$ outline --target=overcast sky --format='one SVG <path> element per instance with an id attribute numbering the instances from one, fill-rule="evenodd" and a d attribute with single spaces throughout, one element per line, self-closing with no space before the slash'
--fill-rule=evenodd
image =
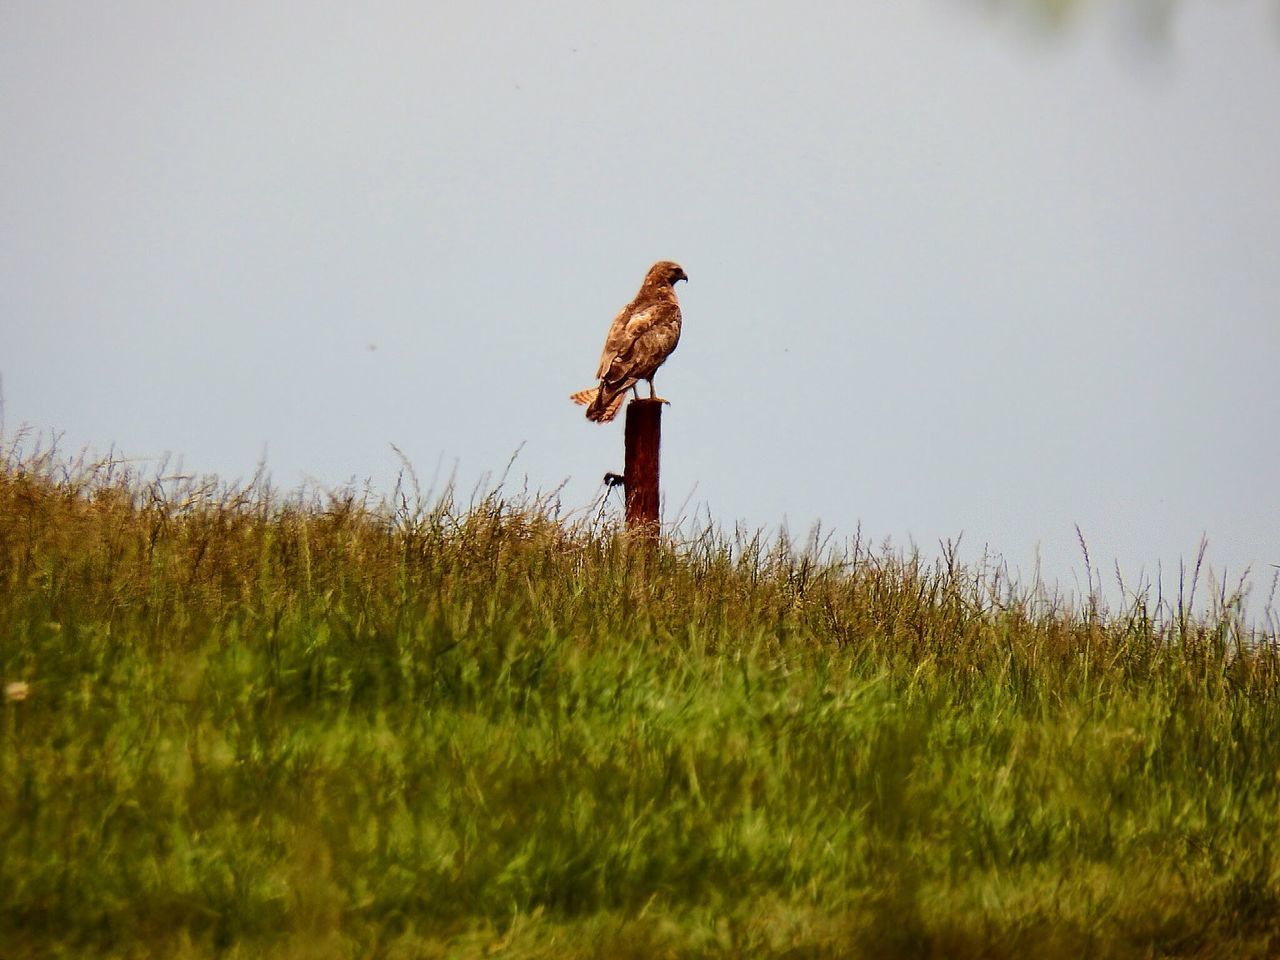
<path id="1" fill-rule="evenodd" d="M 926 549 L 962 533 L 969 557 L 987 544 L 1026 572 L 1035 556 L 1069 585 L 1080 566 L 1076 523 L 1103 567 L 1117 559 L 1129 577 L 1193 556 L 1202 533 L 1217 570 L 1253 564 L 1262 600 L 1280 554 L 1280 44 L 1275 6 L 1252 0 L 1184 3 L 1162 45 L 1144 46 L 1102 10 L 1049 39 L 971 2 L 441 3 L 42 3 L 0 3 L 0 359 L 6 427 L 65 432 L 64 443 L 144 457 L 181 453 L 190 469 L 247 477 L 263 454 L 278 485 L 393 478 L 398 445 L 426 478 L 455 471 L 464 488 L 523 448 L 513 472 L 534 488 L 564 487 L 566 505 L 589 505 L 606 470 L 622 468 L 622 424 L 590 425 L 566 395 L 590 384 L 607 324 L 657 258 L 683 263 L 684 340 L 656 381 L 666 398 L 663 467 L 666 509 L 802 533 L 813 523 Z"/>

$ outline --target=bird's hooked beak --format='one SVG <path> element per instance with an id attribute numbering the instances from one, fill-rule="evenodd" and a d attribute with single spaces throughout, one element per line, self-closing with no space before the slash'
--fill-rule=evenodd
<path id="1" fill-rule="evenodd" d="M 680 268 L 675 275 L 672 281 L 673 284 L 682 280 L 688 283 L 688 277 L 686 273 Z"/>

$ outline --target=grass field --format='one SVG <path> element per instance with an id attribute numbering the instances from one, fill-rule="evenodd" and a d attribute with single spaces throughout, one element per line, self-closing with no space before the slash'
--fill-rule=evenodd
<path id="1" fill-rule="evenodd" d="M 380 505 L 350 493 L 281 496 L 259 481 L 235 487 L 197 479 L 150 480 L 114 463 L 75 463 L 12 443 L 0 467 L 0 939 L 0 957 L 550 957 L 1263 957 L 1280 955 L 1280 665 L 1273 611 L 1246 621 L 1240 598 L 1223 592 L 1191 602 L 1191 575 L 1172 602 L 1139 595 L 1111 612 L 1086 601 L 1076 609 L 1008 583 L 999 571 L 850 546 L 839 553 L 711 531 L 646 555 L 604 524 L 558 518 L 554 503 L 482 496 L 465 505 L 404 490 Z"/>

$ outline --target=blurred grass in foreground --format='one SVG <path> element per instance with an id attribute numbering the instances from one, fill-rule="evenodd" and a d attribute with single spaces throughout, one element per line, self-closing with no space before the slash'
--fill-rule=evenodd
<path id="1" fill-rule="evenodd" d="M 117 462 L 75 463 L 17 442 L 0 455 L 0 753 L 0 956 L 23 957 L 844 957 L 1263 957 L 1280 951 L 1280 705 L 1275 617 L 1249 628 L 1240 597 L 1219 593 L 1202 613 L 1138 596 L 1116 613 L 1088 603 L 1079 611 L 985 571 L 849 546 L 843 554 L 709 531 L 645 557 L 603 525 L 562 520 L 553 501 L 481 496 L 465 507 L 403 489 L 384 504 L 350 493 L 281 496 L 260 479 L 238 486 L 190 478 L 145 478 Z"/>

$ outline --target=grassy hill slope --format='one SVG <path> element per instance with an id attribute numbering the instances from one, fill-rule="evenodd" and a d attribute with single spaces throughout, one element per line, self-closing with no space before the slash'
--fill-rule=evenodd
<path id="1" fill-rule="evenodd" d="M 1230 596 L 1200 615 L 1138 599 L 1119 612 L 1073 611 L 1005 584 L 999 574 L 852 547 L 840 555 L 712 533 L 645 555 L 604 527 L 562 522 L 550 505 L 483 498 L 464 508 L 408 496 L 373 506 L 350 494 L 281 497 L 266 486 L 147 480 L 113 464 L 86 465 L 11 450 L 0 469 L 0 921 L 0 955 L 158 957 L 1021 957 L 1274 956 L 1280 949 L 1280 665 L 1275 638 L 1248 630 Z"/>

